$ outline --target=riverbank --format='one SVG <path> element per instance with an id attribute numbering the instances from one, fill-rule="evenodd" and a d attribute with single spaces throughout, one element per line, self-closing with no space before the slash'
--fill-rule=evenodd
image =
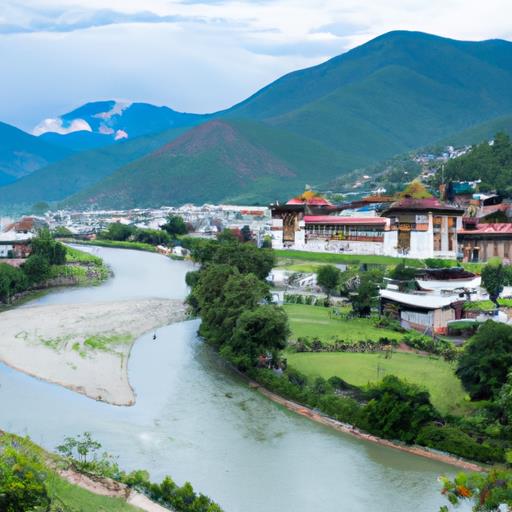
<path id="1" fill-rule="evenodd" d="M 481 472 L 486 471 L 485 467 L 476 463 L 464 460 L 448 454 L 432 451 L 415 445 L 409 446 L 368 434 L 351 425 L 346 424 L 324 415 L 320 414 L 314 410 L 308 407 L 284 398 L 270 391 L 255 381 L 248 379 L 249 385 L 251 387 L 272 401 L 299 415 L 306 417 L 311 420 L 362 440 L 374 443 L 383 446 L 451 465 L 468 471 Z"/>
<path id="2" fill-rule="evenodd" d="M 187 308 L 181 300 L 165 299 L 146 299 L 89 304 L 47 305 L 13 309 L 0 313 L 0 361 L 15 369 L 46 381 L 60 385 L 94 399 L 117 405 L 129 406 L 135 404 L 135 394 L 129 382 L 127 366 L 131 348 L 138 337 L 159 327 L 184 320 L 187 316 Z"/>
<path id="3" fill-rule="evenodd" d="M 109 248 L 117 248 L 137 250 L 149 252 L 158 252 L 156 246 L 147 243 L 126 241 L 105 240 L 99 239 L 92 240 L 70 239 L 64 239 L 63 241 L 67 243 L 71 243 L 79 245 L 94 246 L 104 247 Z"/>

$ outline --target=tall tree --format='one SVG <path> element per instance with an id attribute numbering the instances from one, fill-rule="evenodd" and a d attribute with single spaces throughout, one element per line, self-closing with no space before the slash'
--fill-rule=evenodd
<path id="1" fill-rule="evenodd" d="M 182 217 L 177 215 L 172 215 L 172 214 L 167 217 L 165 224 L 161 226 L 161 229 L 165 230 L 170 236 L 174 238 L 179 235 L 183 235 L 188 232 L 187 227 Z"/>
<path id="2" fill-rule="evenodd" d="M 481 276 L 482 280 L 482 286 L 485 288 L 489 295 L 490 300 L 494 302 L 497 308 L 499 307 L 498 298 L 503 290 L 503 286 L 507 278 L 507 274 L 501 262 L 498 258 L 494 258 L 488 261 L 488 262 L 482 270 Z"/>
<path id="3" fill-rule="evenodd" d="M 456 372 L 466 389 L 473 399 L 486 399 L 495 398 L 506 381 L 509 370 L 512 366 L 512 327 L 505 324 L 494 322 L 489 320 L 481 326 L 477 332 L 466 344 L 463 352 L 459 359 L 458 366 Z"/>
<path id="4" fill-rule="evenodd" d="M 338 268 L 332 265 L 323 265 L 318 269 L 317 274 L 317 283 L 325 292 L 329 296 L 336 290 L 339 285 L 341 272 Z"/>

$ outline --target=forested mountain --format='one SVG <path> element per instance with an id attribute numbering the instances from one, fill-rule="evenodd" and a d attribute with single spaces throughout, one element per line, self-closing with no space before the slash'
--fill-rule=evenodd
<path id="1" fill-rule="evenodd" d="M 512 196 L 512 143 L 509 135 L 504 133 L 500 133 L 495 136 L 492 144 L 486 141 L 473 148 L 470 152 L 456 159 L 450 160 L 445 169 L 444 175 L 446 180 L 483 180 L 478 189 L 482 191 L 496 190 L 508 196 Z"/>
<path id="2" fill-rule="evenodd" d="M 54 146 L 13 126 L 0 122 L 0 185 L 26 175 L 51 163 L 62 159 L 71 154 L 70 150 Z"/>
<path id="3" fill-rule="evenodd" d="M 112 145 L 79 153 L 41 169 L 7 186 L 0 187 L 0 206 L 11 205 L 25 205 L 30 206 L 39 201 L 58 201 L 94 184 L 112 173 L 120 167 L 139 158 L 156 149 L 182 133 L 184 129 L 177 128 L 165 131 L 155 135 L 146 136 L 128 140 Z"/>
<path id="4" fill-rule="evenodd" d="M 117 171 L 104 182 L 99 182 L 87 191 L 85 187 L 99 180 L 89 180 L 81 174 L 93 172 L 90 153 L 85 153 L 68 163 L 64 174 L 57 165 L 44 170 L 53 182 L 51 200 L 61 199 L 71 188 L 58 185 L 63 178 L 68 182 L 78 174 L 72 193 L 81 190 L 80 194 L 67 203 L 126 206 L 147 205 L 152 201 L 177 204 L 189 201 L 266 201 L 285 198 L 301 190 L 305 184 L 324 183 L 356 167 L 364 167 L 407 151 L 454 138 L 458 144 L 472 141 L 501 123 L 506 125 L 512 116 L 512 43 L 500 40 L 477 42 L 463 42 L 416 32 L 391 32 L 317 66 L 286 75 L 230 109 L 210 116 L 183 114 L 142 104 L 121 105 L 115 102 L 92 102 L 62 117 L 64 122 L 79 118 L 86 121 L 94 134 L 112 131 L 111 136 L 133 136 L 139 130 L 157 130 L 165 123 L 173 122 L 189 130 L 181 142 L 169 145 L 163 152 L 150 155 L 154 146 L 139 155 L 142 159 L 125 161 L 115 169 L 101 163 L 103 152 L 97 152 L 97 165 L 105 170 L 103 176 Z M 0 188 L 0 198 L 8 197 L 15 184 Z M 224 121 L 211 124 L 206 131 L 199 124 L 212 119 Z M 298 153 L 309 168 L 304 170 L 294 159 Z M 27 203 L 35 202 L 34 195 L 26 195 Z M 158 137 L 162 145 L 173 141 Z M 204 190 L 196 190 L 203 183 Z"/>
<path id="5" fill-rule="evenodd" d="M 189 202 L 199 203 L 220 201 L 247 202 L 251 203 L 290 195 L 291 191 L 305 183 L 309 183 L 317 176 L 334 177 L 345 169 L 346 164 L 339 154 L 317 142 L 258 122 L 245 120 L 213 120 L 188 131 L 183 135 L 149 155 L 120 169 L 109 177 L 69 199 L 68 204 L 83 207 L 100 205 L 115 208 L 125 206 L 145 206 Z"/>

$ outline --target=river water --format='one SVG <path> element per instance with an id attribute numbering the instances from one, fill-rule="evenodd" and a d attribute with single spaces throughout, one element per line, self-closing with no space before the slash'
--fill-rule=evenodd
<path id="1" fill-rule="evenodd" d="M 51 450 L 67 436 L 89 431 L 102 442 L 104 448 L 119 457 L 119 463 L 126 470 L 145 468 L 157 480 L 169 473 L 180 484 L 187 480 L 197 489 L 213 498 L 228 512 L 434 512 L 444 503 L 439 493 L 438 475 L 456 473 L 452 467 L 359 440 L 332 430 L 289 412 L 250 389 L 227 369 L 196 335 L 198 321 L 189 321 L 159 329 L 154 342 L 150 333 L 140 338 L 133 348 L 129 364 L 130 381 L 138 396 L 134 407 L 118 407 L 94 401 L 63 388 L 37 380 L 0 365 L 0 427 L 27 436 Z M 115 277 L 101 286 L 53 292 L 30 304 L 80 303 L 148 297 L 181 298 L 187 294 L 183 276 L 191 267 L 190 263 L 174 261 L 159 255 L 119 249 L 86 248 L 102 257 L 114 270 Z"/>

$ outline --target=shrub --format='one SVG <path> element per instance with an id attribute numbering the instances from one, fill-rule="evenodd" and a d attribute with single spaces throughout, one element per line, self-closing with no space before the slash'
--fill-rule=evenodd
<path id="1" fill-rule="evenodd" d="M 450 425 L 443 426 L 427 425 L 421 429 L 416 440 L 418 444 L 464 457 L 469 459 L 478 460 L 484 462 L 499 462 L 503 461 L 503 452 L 499 448 L 488 445 L 479 443 L 466 433 L 456 426 Z"/>

